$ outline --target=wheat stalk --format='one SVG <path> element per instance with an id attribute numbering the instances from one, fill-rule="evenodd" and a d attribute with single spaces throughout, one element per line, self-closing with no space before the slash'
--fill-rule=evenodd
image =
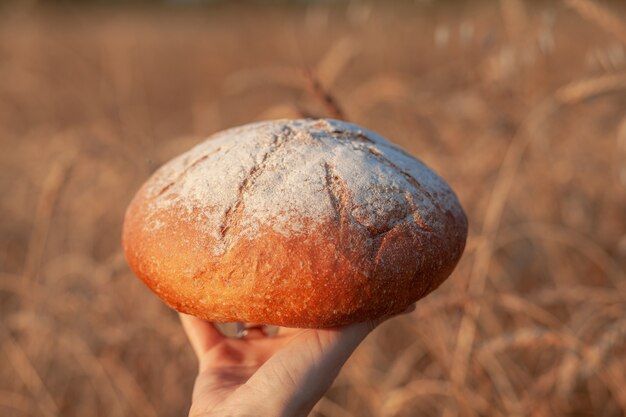
<path id="1" fill-rule="evenodd" d="M 29 247 L 23 274 L 24 278 L 22 282 L 27 290 L 35 279 L 42 260 L 53 213 L 56 205 L 58 196 L 68 173 L 77 155 L 76 151 L 70 150 L 58 157 L 50 168 L 42 186 L 35 213 L 34 222 L 29 242 Z"/>
<path id="2" fill-rule="evenodd" d="M 336 119 L 343 120 L 347 120 L 343 111 L 340 107 L 337 101 L 331 93 L 324 88 L 320 82 L 314 75 L 312 71 L 308 69 L 305 69 L 301 72 L 307 84 L 308 90 L 311 96 L 320 102 L 329 116 Z"/>
<path id="3" fill-rule="evenodd" d="M 478 348 L 478 356 L 483 357 L 494 355 L 507 349 L 520 348 L 530 348 L 563 347 L 575 350 L 581 352 L 584 348 L 578 339 L 567 333 L 544 329 L 544 328 L 533 327 L 531 328 L 524 328 L 511 332 L 486 340 L 482 347 Z"/>
<path id="4" fill-rule="evenodd" d="M 591 98 L 596 96 L 626 89 L 626 73 L 617 73 L 615 74 L 607 74 L 597 77 L 580 80 L 569 84 L 559 89 L 555 94 L 555 98 L 560 102 L 564 104 L 574 104 Z"/>
<path id="5" fill-rule="evenodd" d="M 604 30 L 618 39 L 626 46 L 626 27 L 620 19 L 614 14 L 596 2 L 591 0 L 565 0 L 566 4 L 573 9 L 584 18 L 596 24 L 600 29 Z"/>
<path id="6" fill-rule="evenodd" d="M 2 347 L 4 351 L 9 363 L 34 397 L 34 400 L 44 416 L 49 417 L 60 416 L 59 408 L 55 400 L 47 388 L 41 376 L 22 347 L 19 342 L 1 322 L 0 325 L 0 334 L 1 338 L 4 342 Z"/>

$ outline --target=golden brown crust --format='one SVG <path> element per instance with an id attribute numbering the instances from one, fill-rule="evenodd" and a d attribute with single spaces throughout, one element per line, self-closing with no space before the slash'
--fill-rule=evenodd
<path id="1" fill-rule="evenodd" d="M 256 240 L 241 239 L 224 255 L 214 257 L 210 249 L 215 243 L 205 236 L 199 239 L 195 230 L 177 222 L 176 213 L 161 220 L 167 225 L 157 232 L 146 232 L 143 226 L 146 215 L 146 202 L 140 193 L 128 208 L 123 237 L 124 247 L 129 264 L 135 273 L 166 303 L 178 311 L 197 316 L 209 321 L 224 322 L 238 321 L 270 324 L 289 327 L 316 328 L 337 326 L 360 322 L 403 311 L 406 307 L 436 289 L 451 273 L 463 252 L 467 230 L 465 218 L 450 218 L 446 240 L 407 224 L 401 224 L 373 238 L 362 230 L 340 230 L 335 223 L 325 224 L 303 236 L 285 237 L 269 229 Z"/>
<path id="2" fill-rule="evenodd" d="M 292 327 L 331 327 L 369 320 L 401 311 L 439 286 L 453 270 L 463 251 L 467 232 L 467 221 L 461 209 L 434 210 L 429 215 L 437 218 L 420 218 L 414 207 L 383 213 L 377 225 L 391 225 L 387 227 L 366 225 L 346 219 L 356 215 L 348 211 L 344 186 L 327 178 L 328 192 L 336 214 L 316 222 L 309 222 L 301 233 L 291 234 L 279 233 L 273 228 L 271 219 L 252 236 L 245 237 L 241 219 L 245 203 L 238 200 L 228 217 L 228 228 L 217 236 L 202 232 L 193 222 L 181 221 L 181 212 L 174 206 L 156 211 L 152 203 L 155 197 L 149 181 L 137 194 L 127 210 L 123 234 L 123 245 L 131 269 L 161 298 L 174 309 L 211 321 L 222 322 L 242 321 Z M 396 218 L 404 219 L 412 209 L 414 220 L 391 221 Z M 159 228 L 146 227 L 148 220 L 159 223 Z M 218 246 L 226 249 L 218 253 L 214 249 Z M 429 228 L 436 223 L 438 228 Z M 240 237 L 229 240 L 229 236 Z"/>

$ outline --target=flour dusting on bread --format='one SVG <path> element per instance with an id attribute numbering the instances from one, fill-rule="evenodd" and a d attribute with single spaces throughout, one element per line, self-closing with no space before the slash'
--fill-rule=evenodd
<path id="1" fill-rule="evenodd" d="M 240 239 L 256 239 L 261 231 L 268 227 L 285 236 L 304 234 L 313 226 L 337 219 L 340 210 L 353 226 L 367 229 L 373 238 L 390 230 L 399 223 L 411 223 L 427 233 L 444 233 L 447 213 L 458 216 L 461 209 L 452 191 L 435 173 L 419 161 L 375 133 L 349 123 L 325 119 L 307 120 L 280 120 L 256 123 L 220 132 L 160 168 L 146 185 L 145 191 L 152 215 L 144 224 L 146 232 L 159 230 L 163 225 L 158 214 L 162 211 L 176 211 L 179 219 L 219 242 L 213 249 L 215 256 L 225 252 Z M 238 233 L 230 233 L 235 225 Z"/>

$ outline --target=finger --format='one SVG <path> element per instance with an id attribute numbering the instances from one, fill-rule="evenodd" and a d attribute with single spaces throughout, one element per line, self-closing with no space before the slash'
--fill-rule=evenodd
<path id="1" fill-rule="evenodd" d="M 368 322 L 353 325 L 338 329 L 311 330 L 305 331 L 295 336 L 284 348 L 274 355 L 251 377 L 246 384 L 265 393 L 264 398 L 270 398 L 278 404 L 287 404 L 288 415 L 306 415 L 331 385 L 344 364 L 356 348 L 378 323 Z"/>
<path id="2" fill-rule="evenodd" d="M 193 316 L 181 313 L 179 314 L 182 324 L 192 347 L 199 361 L 205 353 L 223 339 L 223 337 L 213 324 Z"/>
<path id="3" fill-rule="evenodd" d="M 416 309 L 416 303 L 414 303 L 410 305 L 402 312 L 398 314 L 400 315 L 404 315 L 409 314 L 415 311 Z"/>
<path id="4" fill-rule="evenodd" d="M 265 397 L 274 399 L 280 403 L 287 404 L 292 415 L 306 415 L 330 386 L 347 360 L 367 335 L 379 325 L 394 315 L 373 320 L 335 329 L 324 329 L 303 331 L 295 336 L 284 348 L 270 358 L 250 379 L 246 385 L 250 385 L 269 391 Z M 397 315 L 408 314 L 416 309 L 414 303 Z"/>

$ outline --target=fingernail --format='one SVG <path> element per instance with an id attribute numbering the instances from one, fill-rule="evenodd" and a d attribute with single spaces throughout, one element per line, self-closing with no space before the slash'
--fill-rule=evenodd
<path id="1" fill-rule="evenodd" d="M 415 311 L 416 307 L 416 305 L 417 304 L 413 303 L 404 310 L 401 314 L 407 314 L 412 312 Z"/>

